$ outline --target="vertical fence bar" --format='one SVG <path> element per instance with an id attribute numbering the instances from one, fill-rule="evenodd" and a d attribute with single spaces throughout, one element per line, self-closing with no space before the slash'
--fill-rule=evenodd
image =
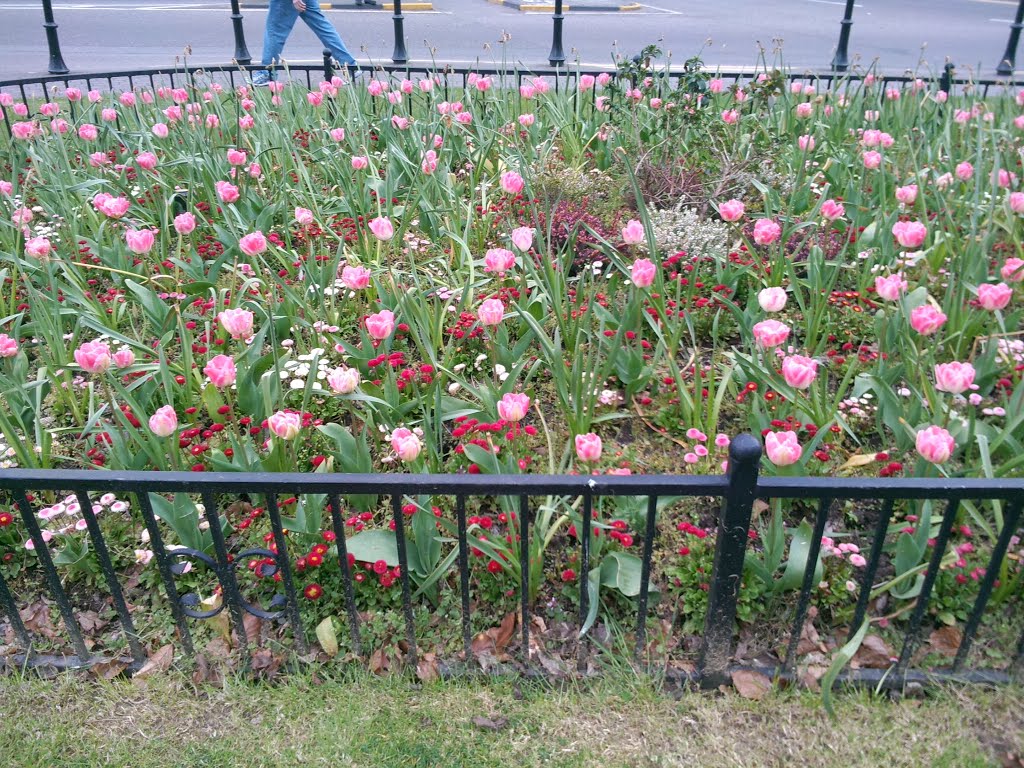
<path id="1" fill-rule="evenodd" d="M 521 587 L 521 629 L 524 658 L 529 660 L 529 609 L 530 569 L 529 554 L 530 550 L 529 541 L 529 497 L 525 495 L 519 496 L 520 550 Z"/>
<path id="2" fill-rule="evenodd" d="M 836 52 L 831 64 L 833 69 L 839 72 L 843 72 L 847 71 L 849 65 L 848 52 L 848 46 L 851 29 L 853 23 L 852 18 L 854 6 L 854 0 L 846 0 L 844 16 L 841 22 L 841 30 Z"/>
<path id="3" fill-rule="evenodd" d="M 460 583 L 462 618 L 462 628 L 464 652 L 467 662 L 471 657 L 472 644 L 471 635 L 471 624 L 469 590 L 469 557 L 465 503 L 465 497 L 459 494 L 456 498 L 456 512 L 458 531 L 458 543 L 459 553 L 458 558 Z"/>
<path id="4" fill-rule="evenodd" d="M 862 577 L 861 587 L 851 627 L 851 632 L 857 632 L 865 618 L 874 579 L 878 569 L 893 510 L 894 503 L 892 499 L 886 499 L 877 524 L 868 561 Z"/>
<path id="5" fill-rule="evenodd" d="M 411 599 L 410 577 L 408 571 L 407 544 L 405 534 L 401 494 L 395 492 L 392 496 L 392 509 L 395 528 L 401 580 L 403 613 L 405 618 L 406 638 L 408 644 L 412 667 L 415 668 L 417 664 L 417 655 L 414 620 Z"/>
<path id="6" fill-rule="evenodd" d="M 30 653 L 32 642 L 22 621 L 15 601 L 1 572 L 0 573 L 0 606 L 8 617 L 17 640 L 25 650 L 26 654 Z"/>
<path id="7" fill-rule="evenodd" d="M 48 71 L 52 74 L 68 74 L 69 69 L 63 59 L 60 48 L 57 30 L 58 26 L 55 22 L 53 14 L 51 0 L 42 0 L 42 5 L 44 17 L 44 25 L 49 53 Z"/>
<path id="8" fill-rule="evenodd" d="M 145 661 L 145 654 L 135 629 L 105 542 L 92 507 L 92 501 L 86 489 L 76 487 L 75 494 L 80 506 L 90 536 L 123 630 L 134 660 L 140 662 Z"/>
<path id="9" fill-rule="evenodd" d="M 548 57 L 550 66 L 555 67 L 565 63 L 565 58 L 563 47 L 563 27 L 564 17 L 562 0 L 555 0 L 555 6 L 553 18 L 553 34 L 552 47 Z"/>
<path id="10" fill-rule="evenodd" d="M 392 57 L 392 61 L 397 64 L 403 64 L 407 62 L 407 55 L 404 34 L 404 19 L 401 8 L 401 0 L 394 0 L 393 26 L 394 28 L 394 48 Z"/>
<path id="11" fill-rule="evenodd" d="M 589 584 L 592 517 L 592 495 L 588 492 L 583 495 L 583 508 L 581 518 L 581 565 L 579 577 L 580 589 L 580 607 L 579 616 L 580 628 L 584 626 L 590 610 L 590 597 Z M 588 641 L 587 636 L 581 636 L 579 641 L 577 657 L 577 669 L 581 672 L 585 670 Z"/>
<path id="12" fill-rule="evenodd" d="M 733 629 L 738 594 L 741 582 L 753 502 L 756 495 L 761 446 L 760 441 L 751 434 L 740 434 L 730 444 L 728 473 L 729 485 L 720 515 L 711 580 L 708 608 L 697 670 L 697 675 L 702 687 L 711 688 L 729 682 L 728 666 L 732 651 Z"/>
<path id="13" fill-rule="evenodd" d="M 638 604 L 638 615 L 636 631 L 636 643 L 634 651 L 634 659 L 639 662 L 646 644 L 646 626 L 649 592 L 649 583 L 653 550 L 653 544 L 656 530 L 657 496 L 652 495 L 648 497 L 647 516 L 642 557 L 640 592 Z"/>
<path id="14" fill-rule="evenodd" d="M 239 64 L 246 65 L 251 64 L 251 57 L 246 45 L 244 35 L 243 18 L 240 12 L 239 0 L 231 0 L 231 16 L 235 46 L 234 61 Z"/>
<path id="15" fill-rule="evenodd" d="M 814 526 L 805 570 L 793 625 L 782 669 L 783 673 L 790 673 L 794 663 L 799 640 L 810 601 L 811 592 L 815 585 L 816 568 L 821 548 L 821 542 L 832 502 L 832 498 L 822 498 L 819 503 L 819 507 Z"/>
<path id="16" fill-rule="evenodd" d="M 165 548 L 148 493 L 141 491 L 134 494 L 142 512 L 145 524 L 150 537 L 150 543 L 153 549 L 157 562 L 158 570 L 164 583 L 173 616 L 175 620 L 184 651 L 190 656 L 194 654 L 194 648 L 186 616 L 182 608 L 178 592 L 174 580 L 170 559 Z"/>
<path id="17" fill-rule="evenodd" d="M 330 51 L 326 49 L 322 51 L 323 61 L 324 81 L 330 81 L 333 77 L 334 73 L 332 59 L 332 55 Z"/>
<path id="18" fill-rule="evenodd" d="M 238 634 L 239 644 L 246 668 L 250 663 L 250 655 L 248 647 L 248 639 L 244 624 L 242 601 L 234 570 L 230 561 L 220 521 L 219 511 L 212 490 L 203 490 L 201 495 L 217 558 L 217 575 L 223 590 L 222 598 L 227 604 L 234 628 Z"/>
<path id="19" fill-rule="evenodd" d="M 305 654 L 308 649 L 299 609 L 293 574 L 279 509 L 275 492 L 266 493 L 267 508 L 271 523 L 274 540 L 277 550 L 275 559 L 281 573 L 287 602 L 287 611 L 295 639 L 295 643 L 300 653 Z"/>
<path id="20" fill-rule="evenodd" d="M 901 653 L 893 671 L 895 681 L 898 685 L 905 676 L 906 671 L 919 639 L 921 624 L 930 599 L 930 595 L 939 571 L 942 559 L 959 506 L 959 501 L 953 498 L 948 503 L 933 550 L 915 608 L 912 614 Z"/>
<path id="21" fill-rule="evenodd" d="M 1001 531 L 991 555 L 985 574 L 979 587 L 979 592 L 971 613 L 964 627 L 961 643 L 953 663 L 953 671 L 958 672 L 968 656 L 974 636 L 980 624 L 981 618 L 989 599 L 1011 539 L 1016 531 L 1021 512 L 1021 502 L 1016 501 L 1011 503 Z"/>
<path id="22" fill-rule="evenodd" d="M 61 583 L 60 577 L 54 565 L 48 548 L 36 519 L 34 508 L 28 500 L 24 489 L 18 489 L 15 496 L 23 520 L 29 532 L 36 553 L 42 565 L 49 588 L 58 606 L 73 646 L 80 660 L 84 663 L 89 662 L 90 656 L 74 615 L 70 601 Z"/>
<path id="23" fill-rule="evenodd" d="M 358 613 L 355 601 L 353 579 L 348 557 L 346 538 L 343 521 L 340 514 L 341 506 L 339 496 L 335 493 L 331 493 L 329 500 L 338 558 L 344 584 L 346 609 L 354 652 L 358 656 L 362 656 L 362 649 Z"/>
<path id="24" fill-rule="evenodd" d="M 1020 0 L 1018 4 L 1014 21 L 1010 27 L 1010 33 L 1004 54 L 996 69 L 997 74 L 1003 76 L 1011 76 L 1015 68 L 1015 59 L 1023 22 L 1024 22 L 1024 0 Z"/>

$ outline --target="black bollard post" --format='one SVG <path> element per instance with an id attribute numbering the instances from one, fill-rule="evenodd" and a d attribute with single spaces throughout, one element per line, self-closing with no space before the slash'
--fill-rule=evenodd
<path id="1" fill-rule="evenodd" d="M 69 70 L 62 57 L 57 31 L 57 25 L 54 20 L 51 2 L 50 0 L 43 0 L 44 26 L 49 52 L 49 61 L 48 72 L 52 74 L 67 74 Z"/>
<path id="2" fill-rule="evenodd" d="M 251 57 L 246 45 L 244 37 L 244 31 L 242 22 L 243 18 L 240 12 L 239 4 L 239 0 L 231 0 L 231 17 L 235 41 L 235 46 L 234 61 L 239 64 L 246 65 L 251 64 Z"/>
<path id="3" fill-rule="evenodd" d="M 1002 59 L 996 69 L 997 74 L 1005 76 L 1012 76 L 1015 66 L 1015 58 L 1022 27 L 1022 22 L 1024 22 L 1024 0 L 1019 1 L 1014 21 L 1010 28 L 1010 35 L 1008 40 L 1007 47 Z"/>
<path id="4" fill-rule="evenodd" d="M 322 50 L 323 61 L 324 79 L 326 81 L 331 81 L 334 75 L 332 56 L 331 52 L 328 50 Z"/>
<path id="5" fill-rule="evenodd" d="M 403 22 L 404 18 L 401 11 L 401 0 L 394 0 L 394 13 L 393 17 L 394 29 L 394 49 L 392 61 L 397 64 L 401 64 L 406 63 L 408 59 L 405 44 Z"/>
<path id="6" fill-rule="evenodd" d="M 839 72 L 847 71 L 849 65 L 848 56 L 848 47 L 850 32 L 853 23 L 852 18 L 854 4 L 854 0 L 847 0 L 843 18 L 841 22 L 841 31 L 838 46 L 832 62 L 832 69 Z"/>
<path id="7" fill-rule="evenodd" d="M 565 63 L 565 58 L 563 47 L 563 35 L 562 28 L 564 18 L 562 4 L 562 0 L 555 0 L 555 11 L 553 17 L 553 41 L 551 51 L 549 55 L 549 64 L 554 67 Z"/>
<path id="8" fill-rule="evenodd" d="M 939 88 L 948 95 L 950 94 L 952 87 L 952 81 L 955 68 L 953 62 L 947 62 L 944 66 L 943 74 L 940 79 Z"/>

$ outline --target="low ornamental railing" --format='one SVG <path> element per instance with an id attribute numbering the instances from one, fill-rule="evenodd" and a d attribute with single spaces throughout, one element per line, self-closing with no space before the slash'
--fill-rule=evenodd
<path id="1" fill-rule="evenodd" d="M 659 500 L 671 497 L 715 497 L 721 500 L 706 613 L 697 664 L 682 677 L 710 688 L 725 683 L 738 668 L 733 659 L 736 637 L 737 600 L 751 543 L 748 533 L 756 500 L 797 499 L 818 501 L 810 543 L 791 626 L 780 663 L 767 667 L 745 666 L 777 678 L 794 677 L 798 646 L 816 587 L 816 568 L 832 504 L 845 500 L 882 502 L 859 585 L 851 631 L 864 624 L 897 501 L 945 501 L 945 507 L 897 658 L 889 669 L 853 669 L 837 679 L 898 689 L 908 683 L 944 680 L 996 683 L 1020 680 L 1024 667 L 1024 635 L 1002 654 L 1011 661 L 1004 670 L 967 668 L 972 646 L 1014 536 L 1019 536 L 1024 480 L 759 477 L 760 440 L 743 434 L 731 443 L 728 473 L 718 476 L 560 476 L 256 474 L 9 470 L 0 472 L 0 486 L 27 529 L 50 596 L 60 612 L 73 655 L 49 656 L 37 662 L 66 667 L 89 666 L 94 660 L 75 614 L 75 606 L 44 538 L 34 494 L 71 491 L 77 501 L 135 669 L 147 658 L 93 506 L 98 493 L 133 494 L 136 502 L 125 515 L 140 513 L 176 626 L 177 640 L 187 655 L 195 653 L 190 621 L 213 618 L 226 608 L 244 660 L 249 659 L 245 614 L 289 624 L 296 652 L 309 650 L 295 579 L 295 546 L 285 532 L 280 495 L 325 494 L 341 573 L 351 647 L 358 656 L 368 652 L 360 640 L 363 620 L 356 605 L 353 572 L 346 547 L 345 497 L 353 493 L 388 496 L 397 546 L 407 662 L 415 669 L 418 652 L 409 564 L 409 537 L 403 504 L 406 496 L 455 497 L 457 568 L 445 584 L 459 592 L 464 658 L 472 659 L 470 560 L 473 540 L 467 538 L 466 501 L 476 497 L 517 499 L 518 515 L 510 516 L 509 529 L 518 533 L 520 576 L 518 658 L 531 669 L 530 537 L 535 497 L 552 495 L 580 499 L 579 564 L 579 620 L 582 627 L 590 607 L 587 576 L 591 566 L 591 517 L 595 501 L 604 497 L 647 497 L 633 650 L 639 662 L 646 646 L 652 566 Z M 962 501 L 1002 501 L 1006 510 L 953 661 L 945 668 L 928 671 L 911 669 L 935 585 Z M 196 549 L 167 546 L 150 494 L 198 494 L 208 520 L 218 521 L 227 499 L 262 496 L 270 523 L 272 546 L 234 552 L 220 525 L 211 524 L 213 556 Z M 235 567 L 257 557 L 279 575 L 280 590 L 265 608 L 249 601 L 239 586 Z M 19 601 L 0 571 L 0 604 L 9 635 L 23 652 L 12 660 L 17 665 L 36 663 L 33 635 L 22 619 Z M 215 607 L 202 606 L 196 594 L 181 595 L 175 578 L 193 565 L 208 567 L 224 599 Z M 589 648 L 581 642 L 578 661 L 582 666 Z"/>

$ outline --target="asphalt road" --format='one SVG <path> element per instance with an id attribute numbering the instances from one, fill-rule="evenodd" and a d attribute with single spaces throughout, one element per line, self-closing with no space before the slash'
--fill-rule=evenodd
<path id="1" fill-rule="evenodd" d="M 609 66 L 615 51 L 631 55 L 648 43 L 657 43 L 678 62 L 700 51 L 706 64 L 726 68 L 756 65 L 761 49 L 770 61 L 778 58 L 793 69 L 827 68 L 837 43 L 844 3 L 838 0 L 657 0 L 632 13 L 567 12 L 563 32 L 567 57 L 589 65 Z M 63 55 L 73 73 L 173 65 L 190 46 L 190 61 L 200 65 L 228 63 L 234 50 L 228 0 L 53 0 Z M 884 72 L 939 71 L 948 57 L 963 74 L 969 70 L 992 75 L 1005 47 L 1018 0 L 857 0 L 849 51 L 861 64 L 876 60 Z M 482 0 L 434 0 L 434 11 L 404 13 L 409 59 L 457 63 L 519 62 L 526 66 L 545 64 L 551 47 L 551 14 L 524 13 Z M 0 0 L 0 80 L 44 74 L 48 60 L 40 2 L 32 0 Z M 351 8 L 326 11 L 358 59 L 387 63 L 394 48 L 391 12 Z M 320 60 L 321 45 L 300 22 L 290 40 L 284 55 L 296 61 Z M 260 57 L 266 9 L 244 7 L 244 28 L 249 49 L 255 61 Z"/>

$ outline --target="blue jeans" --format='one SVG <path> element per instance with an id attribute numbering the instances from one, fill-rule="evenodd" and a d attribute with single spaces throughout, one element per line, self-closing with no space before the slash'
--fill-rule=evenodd
<path id="1" fill-rule="evenodd" d="M 318 0 L 306 0 L 306 11 L 300 14 L 294 7 L 291 0 L 270 0 L 263 45 L 262 65 L 266 67 L 276 62 L 280 64 L 282 51 L 297 19 L 301 17 L 306 24 L 316 35 L 326 49 L 330 50 L 333 58 L 343 65 L 355 65 L 355 60 L 345 46 L 337 31 L 320 10 Z"/>

